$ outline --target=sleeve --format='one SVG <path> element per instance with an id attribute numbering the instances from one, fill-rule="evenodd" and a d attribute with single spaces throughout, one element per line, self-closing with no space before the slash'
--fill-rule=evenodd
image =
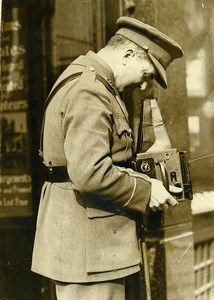
<path id="1" fill-rule="evenodd" d="M 93 80 L 89 80 L 83 76 L 75 87 L 71 89 L 67 96 L 69 97 L 69 104 L 67 108 L 63 123 L 63 134 L 65 139 L 64 146 L 67 161 L 68 171 L 74 189 L 86 196 L 106 204 L 106 201 L 117 208 L 124 208 L 140 212 L 144 212 L 150 197 L 151 189 L 151 185 L 150 178 L 142 174 L 136 172 L 130 169 L 122 168 L 115 166 L 112 161 L 111 156 L 112 123 L 113 121 L 111 104 L 108 98 L 108 94 L 105 90 L 102 85 Z"/>

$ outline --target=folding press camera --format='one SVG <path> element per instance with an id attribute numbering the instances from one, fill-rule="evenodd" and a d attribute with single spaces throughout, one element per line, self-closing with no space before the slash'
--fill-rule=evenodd
<path id="1" fill-rule="evenodd" d="M 174 194 L 172 195 L 179 201 L 187 199 L 191 200 L 193 196 L 190 172 L 188 157 L 187 151 L 179 151 L 175 148 L 170 148 L 171 145 L 167 134 L 157 102 L 157 98 L 147 98 L 143 100 L 142 105 L 138 135 L 138 140 L 137 151 L 135 159 L 135 170 L 148 176 L 154 178 L 161 180 L 168 191 L 170 185 L 182 188 L 182 192 Z M 154 143 L 148 150 L 142 150 L 147 142 L 148 145 L 148 136 L 154 135 Z M 161 144 L 160 150 L 154 150 L 159 148 L 155 146 L 155 142 L 159 146 Z"/>
<path id="2" fill-rule="evenodd" d="M 189 199 L 191 200 L 193 197 L 191 181 L 188 159 L 186 151 L 177 151 L 177 149 L 169 149 L 162 151 L 158 152 L 142 153 L 138 153 L 136 159 L 135 165 L 136 167 L 136 171 L 143 173 L 149 177 L 158 179 L 162 181 L 166 189 L 169 190 L 169 186 L 171 185 L 182 188 L 182 192 L 174 195 L 176 199 L 180 200 Z"/>

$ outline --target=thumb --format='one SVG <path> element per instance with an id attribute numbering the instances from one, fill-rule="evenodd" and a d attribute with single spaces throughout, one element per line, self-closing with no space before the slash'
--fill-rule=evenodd
<path id="1" fill-rule="evenodd" d="M 172 193 L 176 193 L 174 194 L 179 193 L 180 193 L 184 190 L 180 187 L 178 187 L 171 185 L 169 187 L 169 192 Z"/>
<path id="2" fill-rule="evenodd" d="M 177 194 L 182 192 L 183 190 L 181 187 L 177 187 L 173 185 L 170 185 L 169 188 L 169 192 L 173 194 Z M 171 204 L 173 206 L 178 204 L 178 202 L 172 195 L 167 202 Z"/>

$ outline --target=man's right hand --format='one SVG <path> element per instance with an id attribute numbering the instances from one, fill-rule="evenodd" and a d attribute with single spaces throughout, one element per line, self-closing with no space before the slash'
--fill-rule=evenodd
<path id="1" fill-rule="evenodd" d="M 170 205 L 174 206 L 178 204 L 178 202 L 166 189 L 163 185 L 162 181 L 155 179 L 152 178 L 151 181 L 151 195 L 149 203 L 149 207 L 154 211 L 158 210 L 167 209 L 169 205 Z M 182 188 L 172 186 L 172 188 L 170 185 L 170 191 L 174 193 L 180 193 L 182 190 Z"/>

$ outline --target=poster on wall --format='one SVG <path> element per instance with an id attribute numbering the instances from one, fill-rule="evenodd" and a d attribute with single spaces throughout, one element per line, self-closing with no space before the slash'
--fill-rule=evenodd
<path id="1" fill-rule="evenodd" d="M 30 147 L 29 143 L 30 139 L 28 121 L 29 114 L 28 105 L 29 90 L 28 71 L 28 61 L 26 19 L 26 9 L 22 4 L 22 7 L 18 6 L 16 1 L 6 1 L 6 5 L 3 1 L 1 25 L 2 23 L 1 51 L 1 82 L 2 86 L 1 91 L 1 120 L 0 137 L 1 143 L 0 154 L 1 171 L 0 178 L 0 218 L 11 217 L 30 216 L 32 213 L 32 183 L 30 161 Z"/>

